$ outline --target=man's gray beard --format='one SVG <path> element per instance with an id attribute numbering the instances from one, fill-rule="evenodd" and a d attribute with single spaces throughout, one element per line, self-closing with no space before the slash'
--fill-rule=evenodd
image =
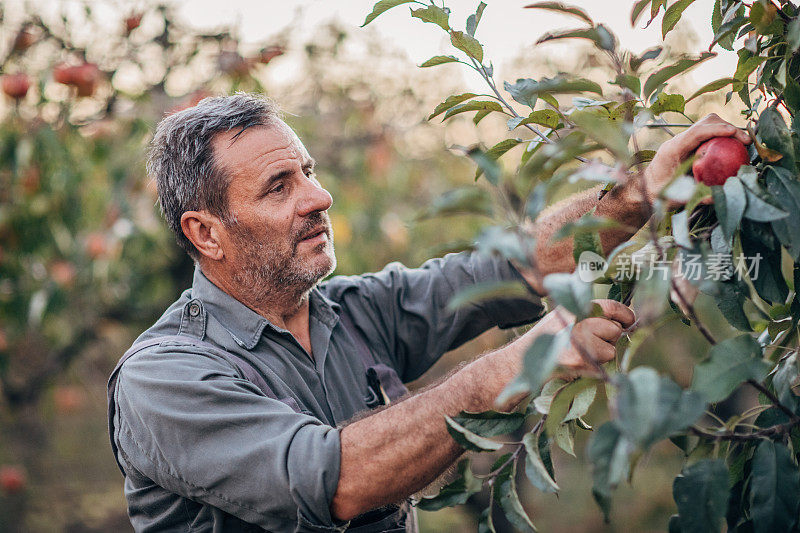
<path id="1" fill-rule="evenodd" d="M 330 253 L 326 254 L 330 260 L 328 264 L 313 268 L 307 265 L 298 263 L 295 244 L 292 255 L 282 257 L 272 248 L 260 242 L 254 242 L 248 233 L 237 228 L 232 233 L 239 254 L 243 257 L 245 266 L 233 276 L 234 280 L 242 294 L 247 295 L 248 300 L 253 304 L 276 303 L 284 307 L 298 306 L 317 283 L 335 270 L 336 260 L 331 235 L 325 246 L 330 246 Z"/>

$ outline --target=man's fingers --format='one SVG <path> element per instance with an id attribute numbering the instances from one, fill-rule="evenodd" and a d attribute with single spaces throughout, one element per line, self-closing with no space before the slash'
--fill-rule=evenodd
<path id="1" fill-rule="evenodd" d="M 617 322 L 624 328 L 630 327 L 635 321 L 635 316 L 632 310 L 620 302 L 608 299 L 598 299 L 593 301 L 600 306 L 603 312 L 604 317 Z"/>
<path id="2" fill-rule="evenodd" d="M 615 343 L 622 334 L 623 330 L 619 323 L 615 321 L 600 317 L 590 318 L 581 321 L 575 328 L 589 336 L 593 335 L 605 341 Z"/>
<path id="3" fill-rule="evenodd" d="M 715 137 L 734 137 L 741 142 L 748 145 L 752 142 L 747 132 L 736 127 L 724 120 L 715 114 L 710 114 L 690 127 L 685 133 L 681 152 L 687 156 L 696 149 L 699 145 L 708 140 Z"/>

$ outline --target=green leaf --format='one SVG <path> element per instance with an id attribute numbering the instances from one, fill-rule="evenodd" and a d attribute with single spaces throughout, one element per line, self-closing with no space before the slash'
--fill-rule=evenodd
<path id="1" fill-rule="evenodd" d="M 477 249 L 483 253 L 490 255 L 497 254 L 507 259 L 515 260 L 521 264 L 526 264 L 528 255 L 528 249 L 529 247 L 520 234 L 511 229 L 495 226 L 490 226 L 482 230 L 477 240 Z"/>
<path id="2" fill-rule="evenodd" d="M 602 88 L 596 83 L 590 80 L 570 78 L 559 76 L 552 78 L 543 78 L 537 81 L 530 78 L 521 79 L 517 79 L 515 83 L 504 82 L 504 87 L 512 96 L 514 100 L 518 102 L 533 108 L 538 97 L 543 97 L 552 94 L 564 94 L 590 92 L 602 95 Z"/>
<path id="3" fill-rule="evenodd" d="M 688 221 L 688 214 L 686 210 L 684 210 L 672 215 L 671 220 L 673 236 L 676 244 L 691 249 L 692 245 L 689 234 Z"/>
<path id="4" fill-rule="evenodd" d="M 535 394 L 539 394 L 543 385 L 558 365 L 558 357 L 563 350 L 569 346 L 571 332 L 571 328 L 567 327 L 555 334 L 543 334 L 537 337 L 525 353 L 523 360 L 523 370 L 519 377 L 525 384 L 528 390 Z"/>
<path id="5" fill-rule="evenodd" d="M 450 31 L 449 20 L 449 12 L 435 5 L 430 5 L 423 8 L 411 10 L 411 16 L 423 20 L 424 22 L 433 23 L 439 26 L 446 31 Z"/>
<path id="6" fill-rule="evenodd" d="M 487 194 L 483 189 L 474 186 L 470 187 L 464 187 L 446 192 L 432 201 L 431 206 L 421 213 L 417 218 L 418 221 L 435 217 L 467 214 L 492 216 L 492 206 L 491 201 Z"/>
<path id="7" fill-rule="evenodd" d="M 721 78 L 708 83 L 699 89 L 688 98 L 685 102 L 688 102 L 704 94 L 716 91 L 721 89 L 727 86 L 727 85 L 734 84 L 734 90 L 736 90 L 737 82 L 736 78 Z"/>
<path id="8" fill-rule="evenodd" d="M 447 507 L 465 504 L 470 496 L 481 491 L 482 487 L 482 481 L 474 476 L 470 468 L 470 463 L 469 459 L 465 459 L 458 464 L 458 478 L 443 487 L 436 496 L 424 498 L 418 502 L 417 508 L 427 511 L 435 511 Z"/>
<path id="9" fill-rule="evenodd" d="M 766 178 L 767 191 L 789 216 L 772 221 L 772 228 L 795 262 L 800 260 L 800 218 L 800 181 L 789 171 L 781 167 L 768 167 Z"/>
<path id="10" fill-rule="evenodd" d="M 770 303 L 778 302 L 785 303 L 789 291 L 781 269 L 782 255 L 781 247 L 771 227 L 767 224 L 754 222 L 744 219 L 740 231 L 740 236 L 743 255 L 751 270 L 749 277 L 759 296 Z"/>
<path id="11" fill-rule="evenodd" d="M 771 222 L 787 218 L 790 212 L 785 211 L 779 207 L 778 201 L 770 194 L 759 186 L 755 188 L 746 185 L 745 189 L 747 198 L 747 203 L 743 217 L 759 222 Z"/>
<path id="12" fill-rule="evenodd" d="M 512 461 L 510 464 L 503 468 L 497 476 L 494 485 L 494 499 L 499 502 L 508 520 L 517 528 L 525 533 L 534 533 L 537 531 L 521 504 L 516 487 L 516 461 Z"/>
<path id="13" fill-rule="evenodd" d="M 467 32 L 469 35 L 474 37 L 479 23 L 482 17 L 482 14 L 486 6 L 485 2 L 480 2 L 475 14 L 469 16 L 466 23 Z"/>
<path id="14" fill-rule="evenodd" d="M 680 19 L 683 13 L 695 0 L 679 0 L 667 8 L 662 21 L 662 38 L 665 38 L 667 34 L 673 29 Z"/>
<path id="15" fill-rule="evenodd" d="M 438 115 L 463 102 L 477 96 L 476 94 L 472 93 L 464 93 L 462 94 L 449 96 L 446 100 L 441 103 L 437 105 L 433 112 L 428 118 L 430 120 Z"/>
<path id="16" fill-rule="evenodd" d="M 576 430 L 576 424 L 574 420 L 560 425 L 554 430 L 553 437 L 554 442 L 565 452 L 570 455 L 576 457 L 574 449 L 574 437 Z"/>
<path id="17" fill-rule="evenodd" d="M 662 269 L 663 263 L 655 263 L 651 265 L 646 264 L 642 265 L 633 298 L 633 309 L 641 324 L 650 324 L 661 318 L 668 305 L 671 280 L 671 268 Z"/>
<path id="18" fill-rule="evenodd" d="M 404 4 L 411 2 L 415 0 L 381 0 L 375 4 L 372 11 L 366 18 L 364 22 L 361 26 L 362 28 L 371 22 L 378 16 L 389 9 Z"/>
<path id="19" fill-rule="evenodd" d="M 714 200 L 714 207 L 721 227 L 726 239 L 730 242 L 739 226 L 747 204 L 747 198 L 743 184 L 738 177 L 731 177 L 725 182 L 723 186 L 712 186 L 712 196 Z"/>
<path id="20" fill-rule="evenodd" d="M 503 155 L 511 149 L 519 145 L 522 141 L 518 139 L 506 139 L 499 142 L 487 151 L 485 153 L 486 156 L 496 161 Z M 479 167 L 476 173 L 476 179 L 483 173 L 483 169 Z"/>
<path id="21" fill-rule="evenodd" d="M 800 373 L 795 352 L 780 361 L 774 374 L 772 382 L 780 403 L 788 407 L 796 413 L 800 408 L 800 398 L 797 393 L 800 392 Z"/>
<path id="22" fill-rule="evenodd" d="M 668 94 L 661 92 L 658 96 L 656 102 L 650 106 L 650 111 L 655 115 L 659 115 L 665 112 L 674 112 L 683 113 L 685 108 L 685 100 L 683 96 L 679 94 Z"/>
<path id="23" fill-rule="evenodd" d="M 430 67 L 448 63 L 457 62 L 458 60 L 455 56 L 447 55 L 437 55 L 429 59 L 420 65 L 421 68 Z"/>
<path id="24" fill-rule="evenodd" d="M 478 169 L 476 171 L 476 181 L 481 174 L 485 174 L 487 180 L 493 185 L 498 185 L 500 178 L 502 174 L 502 170 L 496 159 L 490 156 L 479 147 L 475 146 L 467 150 L 466 155 L 478 165 Z"/>
<path id="25" fill-rule="evenodd" d="M 645 61 L 655 59 L 660 55 L 663 50 L 663 47 L 654 47 L 649 49 L 639 56 L 631 56 L 629 63 L 632 70 L 636 71 Z"/>
<path id="26" fill-rule="evenodd" d="M 780 112 L 774 107 L 768 107 L 761 114 L 758 121 L 758 136 L 768 148 L 776 151 L 784 156 L 777 164 L 793 172 L 796 172 L 795 166 L 794 147 L 791 138 L 791 134 Z"/>
<path id="27" fill-rule="evenodd" d="M 797 523 L 798 504 L 800 504 L 800 475 L 789 451 L 784 444 L 766 440 L 762 440 L 757 447 L 752 460 L 749 499 L 751 516 L 755 533 L 770 533 L 780 531 L 791 531 Z"/>
<path id="28" fill-rule="evenodd" d="M 457 443 L 466 449 L 472 451 L 496 451 L 503 447 L 503 444 L 491 440 L 480 436 L 468 430 L 459 424 L 451 417 L 445 416 L 449 433 Z"/>
<path id="29" fill-rule="evenodd" d="M 630 469 L 630 455 L 634 447 L 624 438 L 617 427 L 610 422 L 606 422 L 594 432 L 589 442 L 587 450 L 589 459 L 592 464 L 593 488 L 593 495 L 604 514 L 607 522 L 609 518 L 611 494 L 618 484 L 627 477 Z"/>
<path id="30" fill-rule="evenodd" d="M 545 422 L 545 429 L 549 435 L 555 435 L 561 425 L 565 422 L 567 422 L 566 418 L 577 395 L 586 390 L 591 388 L 596 390 L 596 381 L 591 379 L 583 378 L 569 383 L 558 391 L 555 395 L 551 403 L 548 416 Z"/>
<path id="31" fill-rule="evenodd" d="M 539 453 L 537 437 L 535 433 L 527 433 L 523 438 L 523 443 L 527 453 L 525 467 L 526 476 L 533 485 L 543 492 L 548 493 L 557 493 L 560 489 L 549 473 Z"/>
<path id="32" fill-rule="evenodd" d="M 592 234 L 600 231 L 619 227 L 619 222 L 611 218 L 595 216 L 592 211 L 583 215 L 577 221 L 565 223 L 552 238 L 553 241 L 558 241 L 572 236 Z"/>
<path id="33" fill-rule="evenodd" d="M 561 117 L 559 113 L 552 109 L 533 110 L 527 117 L 516 117 L 509 119 L 508 124 L 509 129 L 513 129 L 521 125 L 530 124 L 538 124 L 553 129 L 557 128 Z"/>
<path id="34" fill-rule="evenodd" d="M 574 420 L 582 417 L 586 414 L 596 398 L 597 388 L 596 386 L 591 386 L 579 392 L 575 396 L 568 412 L 563 418 L 564 422 Z"/>
<path id="35" fill-rule="evenodd" d="M 592 298 L 591 284 L 583 281 L 576 274 L 556 273 L 547 275 L 544 279 L 543 284 L 549 295 L 557 303 L 576 316 L 576 320 L 579 321 L 588 316 L 592 308 L 591 296 Z"/>
<path id="36" fill-rule="evenodd" d="M 571 30 L 565 30 L 554 32 L 548 32 L 537 40 L 535 44 L 541 44 L 549 41 L 574 38 L 587 39 L 595 43 L 595 45 L 604 50 L 610 51 L 614 50 L 616 43 L 614 36 L 606 27 L 601 24 L 595 27 Z"/>
<path id="37" fill-rule="evenodd" d="M 680 475 L 675 478 L 673 485 L 673 496 L 677 505 L 679 513 L 680 531 L 684 533 L 704 533 L 720 531 L 721 524 L 727 508 L 728 492 L 728 470 L 724 461 L 705 459 L 684 468 Z"/>
<path id="38" fill-rule="evenodd" d="M 746 283 L 737 279 L 728 281 L 717 284 L 718 291 L 714 296 L 718 308 L 727 321 L 734 327 L 742 331 L 751 332 L 752 328 L 743 308 L 744 303 L 749 292 Z"/>
<path id="39" fill-rule="evenodd" d="M 481 513 L 478 523 L 478 533 L 496 533 L 492 517 L 492 507 L 486 507 Z"/>
<path id="40" fill-rule="evenodd" d="M 632 9 L 630 20 L 631 26 L 635 26 L 639 18 L 646 7 L 650 4 L 652 0 L 637 0 L 634 5 Z"/>
<path id="41" fill-rule="evenodd" d="M 790 52 L 795 53 L 800 47 L 800 18 L 794 18 L 787 26 L 786 42 Z"/>
<path id="42" fill-rule="evenodd" d="M 740 84 L 746 80 L 760 65 L 768 59 L 767 57 L 757 56 L 751 56 L 747 50 L 739 50 L 739 59 L 734 77 Z"/>
<path id="43" fill-rule="evenodd" d="M 696 366 L 694 372 L 692 388 L 704 395 L 709 402 L 717 402 L 727 397 L 743 382 L 750 379 L 757 381 L 763 381 L 771 366 L 761 359 L 762 353 L 761 348 L 757 341 L 749 334 L 745 334 L 721 342 L 710 349 L 708 360 Z"/>
<path id="44" fill-rule="evenodd" d="M 576 7 L 566 5 L 560 2 L 539 2 L 525 6 L 525 8 L 546 10 L 559 12 L 561 13 L 579 18 L 591 25 L 594 25 L 593 21 L 585 11 Z"/>
<path id="45" fill-rule="evenodd" d="M 538 438 L 538 451 L 549 477 L 555 481 L 555 474 L 551 454 L 550 440 L 546 432 L 547 431 L 541 431 Z"/>
<path id="46" fill-rule="evenodd" d="M 644 85 L 643 95 L 646 99 L 663 83 L 708 59 L 717 55 L 715 53 L 707 52 L 696 58 L 687 58 L 681 59 L 669 66 L 661 69 L 650 75 Z"/>
<path id="47" fill-rule="evenodd" d="M 471 57 L 475 58 L 481 64 L 483 60 L 483 47 L 475 38 L 470 35 L 460 31 L 451 31 L 450 33 L 452 45 L 458 49 L 461 50 Z"/>
<path id="48" fill-rule="evenodd" d="M 620 74 L 615 78 L 614 84 L 628 89 L 632 92 L 634 96 L 638 97 L 641 92 L 641 81 L 638 77 L 628 74 Z"/>
<path id="49" fill-rule="evenodd" d="M 761 1 L 763 2 L 753 2 L 749 15 L 749 20 L 760 34 L 765 34 L 767 29 L 775 19 L 777 10 L 776 6 L 770 3 Z"/>
<path id="50" fill-rule="evenodd" d="M 660 377 L 654 369 L 647 367 L 637 367 L 627 375 L 621 374 L 617 375 L 618 394 L 615 400 L 616 414 L 613 422 L 627 439 L 645 450 L 655 443 L 691 425 L 704 413 L 706 405 L 705 399 L 695 391 L 683 391 L 677 384 L 667 377 Z"/>
<path id="51" fill-rule="evenodd" d="M 714 45 L 718 43 L 724 48 L 728 50 L 733 50 L 732 45 L 735 39 L 738 30 L 747 23 L 747 18 L 741 16 L 737 16 L 721 25 L 714 35 L 709 49 L 713 48 Z"/>
<path id="52" fill-rule="evenodd" d="M 489 410 L 491 411 L 476 413 L 463 411 L 452 419 L 466 430 L 482 437 L 490 437 L 507 434 L 516 430 L 522 425 L 525 419 L 525 414 L 517 412 L 504 413 Z"/>
<path id="53" fill-rule="evenodd" d="M 476 126 L 477 125 L 487 116 L 493 112 L 490 110 L 481 110 L 476 113 L 473 118 L 473 122 Z"/>
<path id="54" fill-rule="evenodd" d="M 448 303 L 447 309 L 452 311 L 468 305 L 476 305 L 488 301 L 510 299 L 523 299 L 530 297 L 530 293 L 524 284 L 519 281 L 489 281 L 474 284 L 466 287 L 455 294 Z"/>
<path id="55" fill-rule="evenodd" d="M 445 120 L 455 115 L 466 112 L 473 111 L 503 111 L 502 106 L 497 102 L 493 101 L 474 100 L 455 105 L 446 111 L 442 120 Z"/>
<path id="56" fill-rule="evenodd" d="M 575 111 L 570 115 L 571 120 L 585 133 L 602 146 L 606 148 L 614 154 L 620 160 L 626 161 L 630 159 L 630 152 L 628 146 L 629 142 L 629 138 L 628 130 L 619 126 L 615 121 L 604 118 L 590 111 Z"/>

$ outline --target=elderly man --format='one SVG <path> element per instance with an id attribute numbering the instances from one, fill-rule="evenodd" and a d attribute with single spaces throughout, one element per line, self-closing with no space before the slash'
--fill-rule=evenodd
<path id="1" fill-rule="evenodd" d="M 542 309 L 537 299 L 494 302 L 448 311 L 446 302 L 463 287 L 479 282 L 522 278 L 507 260 L 475 254 L 453 254 L 409 270 L 396 263 L 375 274 L 335 278 L 318 285 L 335 267 L 332 231 L 327 213 L 333 199 L 314 176 L 314 161 L 271 103 L 253 95 L 210 98 L 159 123 L 148 168 L 157 181 L 161 208 L 178 242 L 197 263 L 193 283 L 124 356 L 109 382 L 109 416 L 112 446 L 123 473 L 131 521 L 137 531 L 415 531 L 415 519 L 406 499 L 440 475 L 463 451 L 447 434 L 443 416 L 487 409 L 520 368 L 522 353 L 537 335 L 562 329 L 571 318 L 560 309 L 549 314 L 515 342 L 475 360 L 429 389 L 405 397 L 403 384 L 420 376 L 443 354 L 493 326 L 507 327 L 537 320 Z M 595 192 L 576 196 L 540 219 L 542 243 L 565 222 L 576 219 L 597 204 L 597 212 L 636 227 L 645 222 L 638 191 L 619 186 L 598 202 Z M 736 129 L 712 116 L 662 146 L 646 177 L 650 191 L 659 191 L 682 159 L 709 137 L 738 134 Z M 634 318 L 627 306 L 600 300 L 605 316 L 581 321 L 572 337 L 602 363 L 613 358 L 615 341 Z M 538 259 L 540 274 L 574 269 L 569 244 L 542 247 Z M 560 355 L 561 364 L 580 372 L 583 362 L 573 346 Z M 617 231 L 603 234 L 603 245 L 610 248 L 630 235 Z M 540 279 L 527 276 L 530 286 L 540 292 Z"/>

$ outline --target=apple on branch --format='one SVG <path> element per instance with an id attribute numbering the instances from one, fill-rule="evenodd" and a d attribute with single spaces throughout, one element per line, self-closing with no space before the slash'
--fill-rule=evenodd
<path id="1" fill-rule="evenodd" d="M 732 137 L 715 137 L 700 145 L 696 152 L 696 158 L 692 165 L 692 172 L 696 180 L 709 186 L 716 186 L 723 185 L 727 179 L 737 174 L 740 167 L 749 163 L 750 159 L 747 149 L 742 142 Z"/>

